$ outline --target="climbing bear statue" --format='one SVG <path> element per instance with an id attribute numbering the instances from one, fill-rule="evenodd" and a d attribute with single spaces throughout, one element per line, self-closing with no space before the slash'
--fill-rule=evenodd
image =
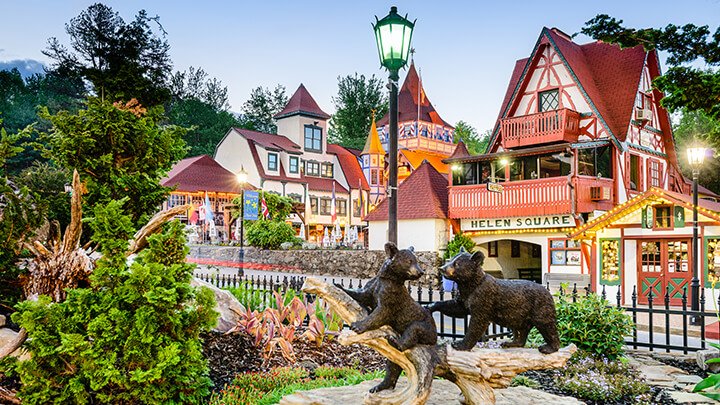
<path id="1" fill-rule="evenodd" d="M 361 289 L 356 290 L 342 289 L 369 312 L 368 316 L 351 324 L 350 328 L 358 334 L 377 329 L 385 325 L 389 325 L 400 335 L 399 339 L 389 339 L 389 343 L 401 351 L 407 350 L 417 345 L 435 345 L 437 341 L 437 335 L 435 323 L 430 312 L 418 304 L 410 295 L 405 285 L 405 281 L 418 279 L 425 273 L 419 266 L 412 247 L 404 250 L 399 250 L 394 243 L 386 243 L 385 248 L 387 258 L 377 275 L 372 279 Z M 388 360 L 386 364 L 386 374 L 384 380 L 369 391 L 374 392 L 394 388 L 401 371 L 400 367 Z"/>
<path id="2" fill-rule="evenodd" d="M 503 347 L 523 347 L 532 327 L 536 327 L 546 342 L 538 348 L 540 352 L 546 354 L 558 351 L 560 345 L 556 322 L 556 313 L 553 299 L 549 291 L 539 284 L 525 280 L 498 280 L 483 271 L 482 267 L 485 257 L 479 250 L 471 255 L 462 248 L 460 252 L 441 268 L 441 273 L 444 277 L 457 282 L 459 295 L 457 299 L 433 303 L 428 308 L 431 312 L 438 311 L 445 315 L 453 317 L 464 317 L 470 314 L 470 321 L 463 340 L 452 344 L 456 350 L 470 350 L 482 339 L 491 321 L 513 330 L 513 341 L 503 343 Z"/>

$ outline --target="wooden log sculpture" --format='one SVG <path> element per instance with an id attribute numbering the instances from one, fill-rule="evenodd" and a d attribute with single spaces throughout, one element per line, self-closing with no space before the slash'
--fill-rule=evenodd
<path id="1" fill-rule="evenodd" d="M 373 348 L 379 353 L 399 365 L 406 373 L 408 384 L 403 388 L 381 391 L 366 395 L 365 404 L 420 405 L 426 402 L 430 394 L 433 377 L 437 375 L 456 384 L 460 389 L 465 399 L 465 403 L 470 405 L 495 404 L 495 395 L 493 389 L 507 387 L 516 374 L 530 370 L 562 367 L 577 349 L 573 344 L 552 354 L 542 354 L 536 349 L 515 348 L 511 349 L 475 349 L 471 351 L 457 351 L 444 344 L 435 346 L 427 345 L 419 345 L 402 353 L 388 343 L 388 337 L 398 336 L 389 326 L 359 334 L 347 330 L 343 331 L 339 337 L 339 342 L 345 345 L 360 343 Z M 328 303 L 333 310 L 348 324 L 367 316 L 366 311 L 355 301 L 341 289 L 315 278 L 307 278 L 302 288 L 304 292 L 314 294 Z M 280 404 L 324 404 L 329 402 L 313 396 L 312 391 L 297 393 L 283 399 Z"/>

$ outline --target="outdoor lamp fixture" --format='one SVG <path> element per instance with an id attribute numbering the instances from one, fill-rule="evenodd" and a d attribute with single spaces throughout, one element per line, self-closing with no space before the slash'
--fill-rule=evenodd
<path id="1" fill-rule="evenodd" d="M 698 180 L 699 172 L 705 157 L 706 148 L 696 145 L 687 149 L 688 161 L 692 168 L 693 228 L 692 250 L 693 252 L 693 274 L 691 282 L 691 311 L 699 311 L 699 290 L 700 286 L 699 281 L 699 264 L 703 255 L 698 253 L 699 244 L 698 229 Z M 691 318 L 691 324 L 698 324 L 700 316 L 694 315 Z"/>
<path id="2" fill-rule="evenodd" d="M 390 89 L 389 106 L 389 152 L 388 207 L 388 241 L 397 244 L 397 193 L 398 171 L 397 163 L 398 145 L 398 90 L 399 70 L 406 66 L 410 49 L 411 39 L 415 23 L 397 14 L 397 7 L 392 6 L 389 14 L 385 17 L 376 21 L 373 25 L 381 65 L 389 71 L 389 85 Z"/>
<path id="3" fill-rule="evenodd" d="M 247 181 L 248 176 L 247 172 L 241 164 L 241 170 L 237 173 L 236 178 L 241 187 L 240 216 L 238 219 L 239 223 L 240 232 L 239 236 L 240 246 L 239 258 L 240 264 L 240 275 L 244 275 L 244 207 L 245 203 L 244 196 L 244 187 Z"/>

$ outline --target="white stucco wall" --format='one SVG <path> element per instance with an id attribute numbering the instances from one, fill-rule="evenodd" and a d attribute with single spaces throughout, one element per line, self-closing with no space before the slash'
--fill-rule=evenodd
<path id="1" fill-rule="evenodd" d="M 230 130 L 222 142 L 217 145 L 214 157 L 215 160 L 226 169 L 234 173 L 238 173 L 242 167 L 248 174 L 248 183 L 256 187 L 260 187 L 260 176 L 253 159 L 248 141 L 234 130 Z"/>
<path id="2" fill-rule="evenodd" d="M 441 248 L 445 247 L 447 243 L 448 226 L 445 220 L 439 219 L 414 219 L 410 220 L 398 220 L 398 245 L 401 249 L 412 246 L 418 251 L 434 251 L 439 252 Z M 369 250 L 382 250 L 387 240 L 387 233 L 388 221 L 372 221 L 368 223 L 369 225 Z"/>

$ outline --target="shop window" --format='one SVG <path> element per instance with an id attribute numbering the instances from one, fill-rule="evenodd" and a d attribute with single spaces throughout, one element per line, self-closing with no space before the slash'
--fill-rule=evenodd
<path id="1" fill-rule="evenodd" d="M 565 158 L 562 153 L 558 154 L 552 154 L 541 156 L 539 158 L 539 178 L 546 178 L 566 176 L 570 173 L 570 158 Z"/>
<path id="2" fill-rule="evenodd" d="M 295 193 L 291 193 L 287 195 L 290 198 L 295 202 L 300 203 L 302 202 L 302 195 Z"/>
<path id="3" fill-rule="evenodd" d="M 172 208 L 177 206 L 184 205 L 186 200 L 186 196 L 185 195 L 177 194 L 170 194 L 168 197 L 168 208 Z"/>
<path id="4" fill-rule="evenodd" d="M 560 265 L 581 266 L 582 259 L 579 242 L 571 239 L 549 239 L 550 244 L 549 251 L 552 266 L 553 265 Z"/>
<path id="5" fill-rule="evenodd" d="M 347 201 L 345 200 L 337 200 L 337 215 L 340 216 L 345 216 L 347 213 Z"/>
<path id="6" fill-rule="evenodd" d="M 672 206 L 658 205 L 653 207 L 654 214 L 653 229 L 673 229 L 673 211 Z"/>
<path id="7" fill-rule="evenodd" d="M 320 176 L 320 166 L 319 162 L 307 161 L 305 164 L 306 167 L 305 174 L 309 176 Z"/>
<path id="8" fill-rule="evenodd" d="M 557 89 L 546 91 L 539 93 L 538 102 L 538 108 L 539 112 L 557 110 L 559 106 L 559 93 Z"/>
<path id="9" fill-rule="evenodd" d="M 506 182 L 506 167 L 508 163 L 508 159 L 497 160 L 492 162 L 492 182 Z"/>
<path id="10" fill-rule="evenodd" d="M 299 169 L 299 158 L 295 156 L 291 156 L 289 159 L 289 172 L 292 173 L 298 173 Z"/>
<path id="11" fill-rule="evenodd" d="M 611 146 L 607 145 L 603 147 L 578 149 L 578 174 L 596 177 L 612 178 L 612 160 L 611 156 L 612 152 Z"/>
<path id="12" fill-rule="evenodd" d="M 488 253 L 488 257 L 498 257 L 498 241 L 491 241 L 493 242 L 488 242 L 487 247 Z"/>
<path id="13" fill-rule="evenodd" d="M 601 265 L 600 274 L 600 283 L 604 285 L 620 285 L 622 274 L 621 275 L 620 248 L 620 239 L 599 239 L 600 249 L 600 261 Z"/>
<path id="14" fill-rule="evenodd" d="M 324 163 L 323 165 L 322 163 L 322 175 L 323 177 L 332 178 L 334 173 L 333 170 L 333 164 L 328 164 Z"/>
<path id="15" fill-rule="evenodd" d="M 322 128 L 317 126 L 309 125 L 305 125 L 304 130 L 304 147 L 306 151 L 310 151 L 315 152 L 322 153 Z"/>
<path id="16" fill-rule="evenodd" d="M 312 214 L 317 215 L 318 213 L 318 198 L 316 197 L 310 197 L 311 206 L 311 210 Z"/>
<path id="17" fill-rule="evenodd" d="M 720 238 L 716 237 L 705 237 L 705 257 L 706 257 L 704 269 L 705 275 L 705 288 L 714 288 L 720 285 Z"/>
<path id="18" fill-rule="evenodd" d="M 331 215 L 331 199 L 324 198 L 320 198 L 320 215 Z"/>
<path id="19" fill-rule="evenodd" d="M 353 199 L 353 216 L 358 218 L 361 217 L 362 211 L 361 209 L 362 207 L 360 199 Z"/>
<path id="20" fill-rule="evenodd" d="M 465 177 L 462 181 L 466 184 L 477 184 L 477 174 L 476 172 L 477 168 L 477 164 L 473 163 L 463 164 L 462 169 L 463 169 L 462 174 Z"/>
<path id="21" fill-rule="evenodd" d="M 481 183 L 487 183 L 491 181 L 491 167 L 489 162 L 482 162 L 479 164 L 480 182 Z"/>
<path id="22" fill-rule="evenodd" d="M 510 174 L 510 181 L 516 181 L 523 180 L 523 166 L 521 160 L 514 160 L 508 162 Z"/>
<path id="23" fill-rule="evenodd" d="M 511 257 L 516 258 L 517 258 L 521 257 L 520 242 L 515 240 L 511 240 Z"/>
<path id="24" fill-rule="evenodd" d="M 371 169 L 370 174 L 370 181 L 371 185 L 377 185 L 379 184 L 378 177 L 378 169 Z"/>
<path id="25" fill-rule="evenodd" d="M 527 180 L 528 179 L 536 179 L 539 177 L 538 166 L 538 161 L 537 156 L 527 156 L 529 157 L 524 157 L 519 161 L 522 162 L 522 167 L 523 179 Z"/>
<path id="26" fill-rule="evenodd" d="M 278 155 L 275 153 L 268 153 L 268 170 L 271 171 L 277 171 L 278 169 Z"/>

